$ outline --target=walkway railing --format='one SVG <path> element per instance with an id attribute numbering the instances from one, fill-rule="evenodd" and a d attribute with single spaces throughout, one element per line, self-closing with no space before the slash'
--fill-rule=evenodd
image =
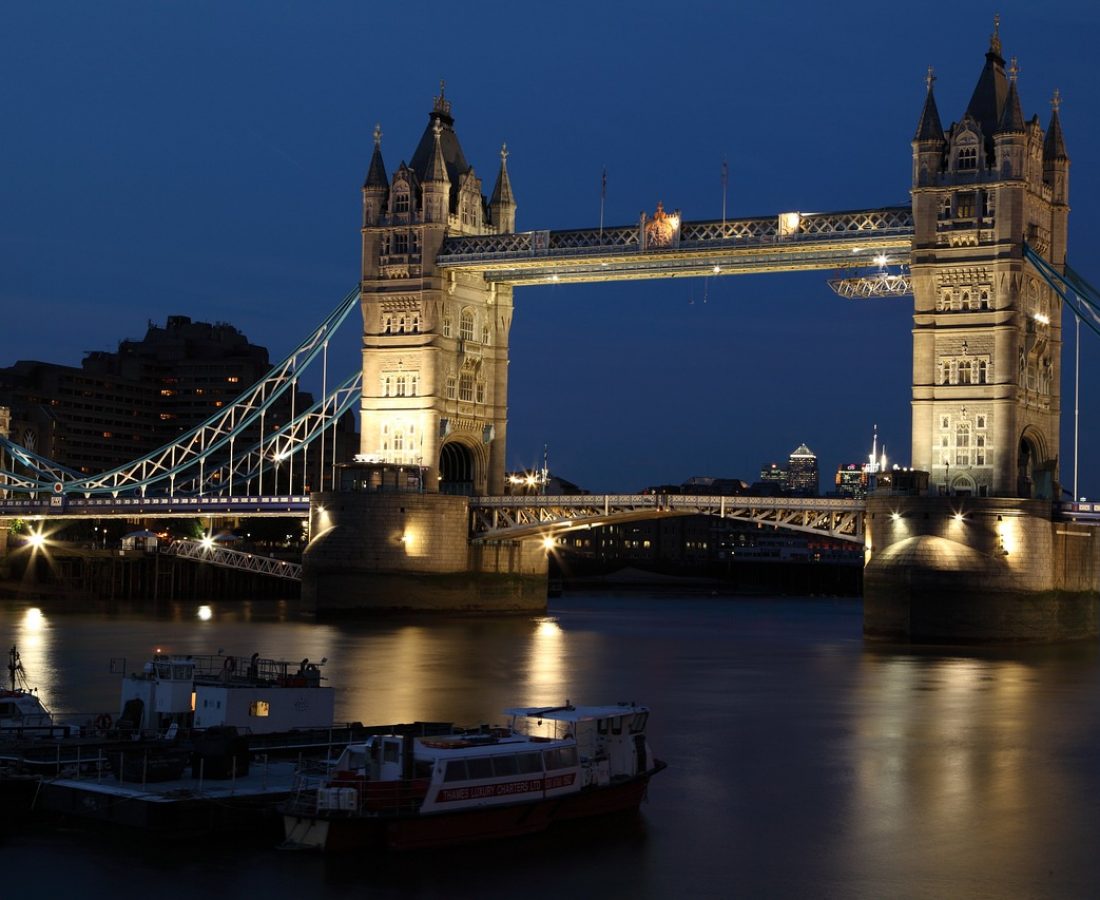
<path id="1" fill-rule="evenodd" d="M 164 554 L 222 567 L 281 578 L 294 581 L 301 581 L 302 565 L 269 557 L 233 550 L 220 546 L 215 542 L 204 542 L 188 540 L 174 540 L 162 550 Z"/>

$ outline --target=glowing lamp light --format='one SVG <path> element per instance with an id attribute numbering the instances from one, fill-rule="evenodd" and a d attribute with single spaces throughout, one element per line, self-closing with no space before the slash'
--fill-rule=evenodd
<path id="1" fill-rule="evenodd" d="M 202 621 L 209 621 L 213 615 L 212 608 L 208 605 L 201 605 L 197 611 L 197 617 Z"/>
<path id="2" fill-rule="evenodd" d="M 414 542 L 414 535 L 410 532 L 406 532 L 401 535 L 400 541 L 407 547 L 411 547 Z"/>
<path id="3" fill-rule="evenodd" d="M 551 550 L 555 547 L 556 543 L 555 538 L 547 536 L 542 539 L 542 546 L 544 550 Z"/>
<path id="4" fill-rule="evenodd" d="M 885 266 L 888 258 L 885 254 L 880 254 L 874 257 L 874 261 L 877 265 L 881 266 Z"/>
<path id="5" fill-rule="evenodd" d="M 27 541 L 29 545 L 35 550 L 42 548 L 46 542 L 46 538 L 42 532 L 33 532 L 29 534 Z"/>
<path id="6" fill-rule="evenodd" d="M 954 522 L 964 522 L 964 516 L 962 512 L 958 512 L 953 515 Z"/>
<path id="7" fill-rule="evenodd" d="M 1039 323 L 1043 325 L 1049 325 L 1051 319 L 1047 315 L 1040 313 L 1034 314 L 1034 319 Z"/>
<path id="8" fill-rule="evenodd" d="M 720 265 L 715 265 L 713 266 L 713 270 L 712 270 L 714 274 L 718 274 L 722 271 Z"/>
<path id="9" fill-rule="evenodd" d="M 901 513 L 895 511 L 891 513 L 890 517 L 892 521 L 899 521 L 901 518 Z"/>
<path id="10" fill-rule="evenodd" d="M 201 545 L 204 550 L 209 550 L 213 548 L 214 542 L 213 538 L 208 535 L 203 537 L 201 541 Z"/>

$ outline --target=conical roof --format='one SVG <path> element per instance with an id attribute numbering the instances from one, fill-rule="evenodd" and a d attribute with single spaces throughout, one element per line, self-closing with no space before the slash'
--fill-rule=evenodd
<path id="1" fill-rule="evenodd" d="M 926 98 L 916 132 L 914 136 L 914 141 L 931 141 L 944 142 L 945 138 L 943 129 L 934 97 L 932 86 L 933 77 L 930 71 L 928 79 L 928 86 Z"/>
<path id="2" fill-rule="evenodd" d="M 506 166 L 506 159 L 508 155 L 506 145 L 502 145 L 501 152 L 501 167 L 489 203 L 494 206 L 503 205 L 515 205 L 515 200 L 512 190 Z"/>
<path id="3" fill-rule="evenodd" d="M 440 144 L 448 178 L 452 185 L 457 185 L 460 177 L 470 169 L 465 157 L 454 129 L 454 120 L 451 114 L 451 104 L 443 95 L 443 88 L 441 84 L 441 94 L 436 99 L 426 127 L 411 159 L 410 166 L 418 175 L 422 181 L 426 181 L 429 167 L 434 163 L 435 147 L 434 127 L 437 122 L 441 125 Z"/>
<path id="4" fill-rule="evenodd" d="M 425 182 L 450 183 L 451 179 L 449 178 L 442 147 L 442 126 L 437 119 L 432 126 L 433 133 L 432 137 L 433 148 L 429 164 L 421 179 Z M 414 171 L 417 171 L 414 164 Z"/>
<path id="5" fill-rule="evenodd" d="M 1005 73 L 1000 41 L 996 29 L 991 38 L 990 48 L 985 55 L 986 61 L 966 110 L 978 123 L 991 149 L 992 144 L 991 139 L 998 127 L 1008 93 L 1008 83 Z"/>
<path id="6" fill-rule="evenodd" d="M 1025 132 L 1025 124 L 1018 95 L 1015 76 L 1010 80 L 1008 92 L 996 132 L 1002 133 L 1007 132 Z"/>
<path id="7" fill-rule="evenodd" d="M 1043 154 L 1045 160 L 1069 160 L 1065 147 L 1064 138 L 1060 122 L 1059 108 L 1060 104 L 1060 94 L 1056 91 L 1052 106 L 1052 115 L 1045 137 Z"/>
<path id="8" fill-rule="evenodd" d="M 792 458 L 800 457 L 805 458 L 816 458 L 816 455 L 804 442 L 789 455 Z"/>
<path id="9" fill-rule="evenodd" d="M 376 125 L 374 133 L 374 147 L 364 187 L 377 187 L 384 188 L 388 187 L 388 181 L 382 156 L 380 146 L 382 133 L 380 127 Z"/>

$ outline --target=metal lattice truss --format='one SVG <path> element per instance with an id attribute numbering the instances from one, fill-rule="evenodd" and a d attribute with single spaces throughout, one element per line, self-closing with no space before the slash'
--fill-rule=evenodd
<path id="1" fill-rule="evenodd" d="M 886 297 L 903 297 L 912 295 L 912 281 L 909 272 L 883 272 L 853 276 L 829 280 L 828 284 L 837 294 L 848 299 L 868 299 Z"/>
<path id="2" fill-rule="evenodd" d="M 186 482 L 175 481 L 171 494 L 193 494 L 208 495 L 215 492 L 232 494 L 234 487 L 246 484 L 255 478 L 261 469 L 271 469 L 303 450 L 320 436 L 347 412 L 357 407 L 361 397 L 362 371 L 357 371 L 326 396 L 286 424 L 243 451 L 235 452 L 235 439 L 230 439 L 228 456 L 221 464 L 202 469 L 202 482 L 198 481 L 198 473 L 192 470 L 192 478 Z"/>
<path id="3" fill-rule="evenodd" d="M 246 571 L 293 581 L 301 581 L 302 566 L 297 564 L 264 556 L 219 547 L 216 543 L 182 540 L 173 540 L 162 552 L 168 555 L 241 571 Z"/>
<path id="4" fill-rule="evenodd" d="M 148 487 L 166 481 L 174 487 L 177 477 L 188 477 L 198 484 L 205 482 L 204 464 L 216 453 L 220 458 L 239 434 L 261 418 L 296 380 L 304 369 L 327 349 L 328 341 L 358 303 L 359 291 L 357 286 L 296 349 L 238 398 L 209 419 L 174 441 L 127 465 L 91 476 L 73 472 L 6 440 L 1 443 L 11 459 L 28 467 L 24 473 L 0 469 L 0 478 L 8 490 L 20 492 L 51 492 L 55 494 L 80 494 L 86 496 L 132 492 L 144 493 Z"/>
<path id="5" fill-rule="evenodd" d="M 1024 256 L 1032 265 L 1045 281 L 1065 303 L 1081 322 L 1085 323 L 1091 330 L 1100 335 L 1100 292 L 1066 264 L 1063 267 L 1065 272 L 1060 272 L 1025 242 L 1024 247 Z"/>
<path id="6" fill-rule="evenodd" d="M 454 237 L 446 239 L 435 262 L 440 268 L 481 273 L 487 281 L 514 284 L 536 284 L 701 276 L 908 264 L 914 228 L 910 207 L 890 207 L 881 209 L 819 214 L 785 213 L 776 217 L 677 223 L 669 236 L 657 243 L 650 237 L 645 217 L 638 225 L 566 231 L 539 231 L 516 234 Z"/>
<path id="7" fill-rule="evenodd" d="M 646 494 L 641 495 L 521 496 L 472 498 L 470 503 L 472 540 L 478 542 L 552 536 L 578 529 L 664 517 L 691 515 L 708 515 L 808 533 L 856 543 L 864 541 L 864 501 L 850 499 L 806 498 L 730 497 Z"/>

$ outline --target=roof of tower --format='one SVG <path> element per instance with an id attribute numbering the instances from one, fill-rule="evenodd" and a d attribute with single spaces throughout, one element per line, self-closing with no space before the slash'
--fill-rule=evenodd
<path id="1" fill-rule="evenodd" d="M 515 202 L 506 165 L 506 159 L 509 154 L 505 143 L 501 149 L 501 167 L 490 200 L 490 205 L 510 204 L 514 206 Z"/>
<path id="2" fill-rule="evenodd" d="M 450 182 L 442 148 L 442 138 L 443 126 L 437 119 L 432 125 L 433 132 L 432 137 L 433 146 L 429 164 L 422 180 L 426 182 Z"/>
<path id="3" fill-rule="evenodd" d="M 470 168 L 464 155 L 453 127 L 454 120 L 451 114 L 451 104 L 444 96 L 444 86 L 441 82 L 440 95 L 436 98 L 426 127 L 411 159 L 410 166 L 420 177 L 422 181 L 427 180 L 427 170 L 434 161 L 435 143 L 434 128 L 437 121 L 442 127 L 440 143 L 449 181 L 454 186 L 458 184 L 459 176 L 465 174 Z"/>
<path id="4" fill-rule="evenodd" d="M 945 138 L 941 121 L 935 101 L 933 91 L 933 84 L 935 77 L 931 67 L 929 67 L 926 98 L 914 138 L 915 141 L 934 141 L 943 142 Z"/>
<path id="5" fill-rule="evenodd" d="M 803 458 L 816 458 L 816 454 L 804 443 L 803 443 L 791 453 L 790 458 L 802 457 Z"/>
<path id="6" fill-rule="evenodd" d="M 389 182 L 386 173 L 380 147 L 382 134 L 380 126 L 376 125 L 374 131 L 374 148 L 365 182 L 363 187 L 388 187 Z"/>
<path id="7" fill-rule="evenodd" d="M 1022 112 L 1017 87 L 1015 71 L 1015 65 L 1013 65 L 1012 77 L 1009 84 L 1008 92 L 998 124 L 996 132 L 1025 132 L 1025 122 Z"/>
<path id="8" fill-rule="evenodd" d="M 1050 123 L 1046 132 L 1043 151 L 1044 159 L 1049 160 L 1069 160 L 1065 147 L 1059 112 L 1061 100 L 1059 91 L 1056 90 L 1052 102 L 1052 113 Z"/>
<path id="9" fill-rule="evenodd" d="M 992 148 L 992 135 L 997 129 L 1008 93 L 1008 83 L 1005 72 L 997 24 L 991 37 L 990 48 L 985 55 L 986 62 L 970 100 L 966 110 L 980 125 L 988 143 L 987 150 Z"/>

